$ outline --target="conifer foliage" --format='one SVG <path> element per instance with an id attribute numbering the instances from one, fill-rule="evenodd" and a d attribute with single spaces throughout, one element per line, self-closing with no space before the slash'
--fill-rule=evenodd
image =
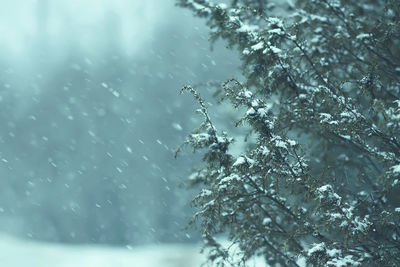
<path id="1" fill-rule="evenodd" d="M 220 266 L 246 266 L 246 261 L 254 256 L 262 256 L 268 264 L 275 266 L 298 266 L 300 257 L 312 266 L 400 266 L 400 4 L 398 0 L 306 0 L 286 1 L 248 0 L 217 1 L 205 0 L 179 0 L 178 5 L 190 9 L 198 16 L 206 19 L 211 31 L 211 40 L 224 39 L 230 48 L 239 50 L 242 61 L 243 78 L 226 81 L 221 87 L 224 99 L 236 107 L 247 110 L 237 125 L 248 124 L 257 140 L 238 156 L 230 153 L 229 147 L 235 140 L 216 128 L 204 102 L 196 90 L 189 86 L 183 89 L 192 93 L 199 102 L 204 121 L 202 125 L 188 136 L 187 142 L 196 150 L 203 149 L 205 166 L 190 177 L 191 181 L 202 189 L 192 203 L 198 210 L 193 220 L 199 224 L 208 249 L 209 260 Z M 234 246 L 220 246 L 215 237 L 221 233 L 227 235 Z"/>

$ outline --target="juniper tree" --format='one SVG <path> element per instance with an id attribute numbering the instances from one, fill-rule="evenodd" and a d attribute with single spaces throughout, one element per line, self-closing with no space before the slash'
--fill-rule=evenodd
<path id="1" fill-rule="evenodd" d="M 196 150 L 203 149 L 205 166 L 191 175 L 191 183 L 201 186 L 201 190 L 193 202 L 197 210 L 193 220 L 198 222 L 209 250 L 209 259 L 220 266 L 245 266 L 248 259 L 256 255 L 263 256 L 270 265 L 297 266 L 299 257 L 303 257 L 311 266 L 400 266 L 400 260 L 400 181 L 400 3 L 396 0 L 363 0 L 359 1 L 331 0 L 298 0 L 279 5 L 265 0 L 234 0 L 224 4 L 218 4 L 208 0 L 179 0 L 178 5 L 190 9 L 198 16 L 206 19 L 211 31 L 211 40 L 224 39 L 230 48 L 238 50 L 241 55 L 243 75 L 242 80 L 232 79 L 221 85 L 224 98 L 235 107 L 246 109 L 237 125 L 247 124 L 256 141 L 238 156 L 231 153 L 229 147 L 234 141 L 227 133 L 218 131 L 212 121 L 212 114 L 208 113 L 206 104 L 195 89 L 187 85 L 184 89 L 192 93 L 198 101 L 205 122 L 188 136 L 187 142 Z M 227 234 L 231 243 L 236 245 L 234 250 L 220 245 L 215 238 L 220 233 Z"/>

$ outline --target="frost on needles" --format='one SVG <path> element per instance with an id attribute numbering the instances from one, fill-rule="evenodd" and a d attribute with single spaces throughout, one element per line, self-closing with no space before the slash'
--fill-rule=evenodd
<path id="1" fill-rule="evenodd" d="M 212 117 L 197 91 L 191 87 L 184 87 L 198 100 L 204 123 L 189 136 L 186 143 L 204 152 L 205 166 L 190 177 L 191 183 L 201 188 L 193 203 L 197 210 L 193 220 L 203 234 L 210 261 L 220 266 L 246 266 L 246 261 L 255 256 L 261 256 L 271 266 L 298 266 L 300 258 L 312 266 L 400 266 L 400 29 L 400 3 L 396 0 L 363 0 L 359 1 L 321 0 L 273 1 L 247 0 L 219 1 L 197 0 L 179 0 L 178 5 L 192 10 L 194 14 L 205 19 L 211 31 L 211 40 L 223 39 L 231 49 L 239 50 L 241 56 L 243 78 L 229 80 L 221 86 L 225 100 L 245 111 L 237 126 L 247 124 L 255 138 L 239 156 L 230 155 L 229 147 L 233 140 L 228 133 L 219 132 L 213 124 Z M 233 246 L 222 246 L 215 237 L 224 233 Z"/>

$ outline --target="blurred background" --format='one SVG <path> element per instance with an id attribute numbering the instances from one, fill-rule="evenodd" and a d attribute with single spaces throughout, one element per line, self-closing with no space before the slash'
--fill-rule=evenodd
<path id="1" fill-rule="evenodd" d="M 224 43 L 217 43 L 211 52 L 208 37 L 208 30 L 203 20 L 194 18 L 190 12 L 174 6 L 174 0 L 57 0 L 0 0 L 0 232 L 23 240 L 67 244 L 97 244 L 120 247 L 175 243 L 197 243 L 200 237 L 191 230 L 182 230 L 193 213 L 188 204 L 195 192 L 180 187 L 194 166 L 199 165 L 199 157 L 185 150 L 176 161 L 173 154 L 190 131 L 198 125 L 200 118 L 194 112 L 196 104 L 189 95 L 178 96 L 178 90 L 185 84 L 195 85 L 209 81 L 221 82 L 238 74 L 238 56 L 224 47 Z M 212 89 L 202 86 L 200 92 L 212 103 Z"/>

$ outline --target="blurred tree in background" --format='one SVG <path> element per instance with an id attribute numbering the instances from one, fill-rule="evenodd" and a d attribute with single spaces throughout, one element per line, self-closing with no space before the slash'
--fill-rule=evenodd
<path id="1" fill-rule="evenodd" d="M 99 243 L 125 246 L 161 242 L 193 242 L 198 240 L 195 234 L 191 237 L 181 230 L 190 216 L 190 210 L 187 203 L 193 196 L 193 192 L 179 191 L 178 186 L 189 171 L 185 166 L 191 165 L 193 157 L 183 157 L 177 163 L 173 158 L 174 148 L 185 139 L 184 130 L 194 127 L 197 123 L 184 99 L 177 97 L 176 89 L 188 82 L 195 83 L 224 76 L 237 69 L 238 61 L 225 60 L 231 52 L 221 49 L 213 53 L 208 50 L 207 30 L 200 20 L 192 17 L 190 12 L 176 7 L 173 1 L 106 1 L 88 0 L 82 1 L 14 0 L 0 3 L 0 119 L 0 231 L 33 239 L 67 243 Z"/>
<path id="2" fill-rule="evenodd" d="M 400 266 L 400 180 L 400 6 L 398 0 L 365 0 L 361 1 L 321 0 L 272 1 L 262 0 L 235 0 L 216 3 L 208 0 L 179 0 L 178 5 L 192 10 L 197 16 L 205 18 L 210 29 L 212 42 L 220 38 L 226 41 L 228 46 L 241 52 L 243 78 L 229 80 L 222 85 L 221 96 L 245 114 L 235 124 L 250 126 L 248 146 L 237 155 L 231 153 L 230 146 L 234 141 L 227 133 L 218 131 L 212 121 L 214 116 L 196 90 L 188 86 L 183 89 L 192 93 L 199 103 L 204 122 L 186 140 L 194 149 L 203 151 L 205 166 L 189 177 L 192 183 L 202 188 L 193 203 L 198 209 L 193 221 L 199 225 L 209 251 L 209 259 L 221 266 L 245 266 L 248 259 L 261 254 L 269 264 L 276 266 L 298 266 L 300 258 L 313 266 Z M 214 238 L 220 233 L 227 233 L 233 246 L 223 247 Z"/>

